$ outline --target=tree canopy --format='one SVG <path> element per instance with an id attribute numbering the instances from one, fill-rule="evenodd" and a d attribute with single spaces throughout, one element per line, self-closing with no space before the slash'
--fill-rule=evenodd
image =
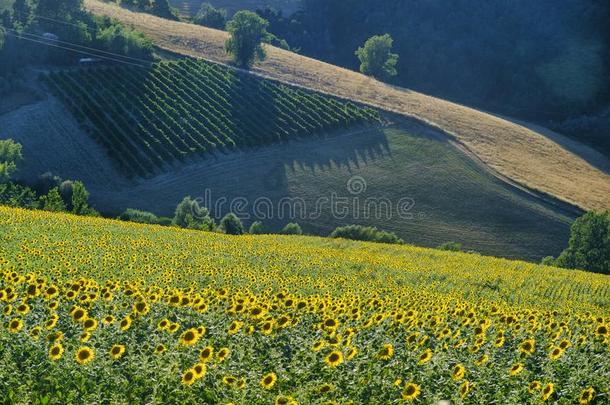
<path id="1" fill-rule="evenodd" d="M 391 77 L 396 76 L 397 72 L 396 67 L 399 57 L 397 54 L 391 53 L 393 43 L 393 39 L 389 34 L 373 36 L 367 40 L 363 46 L 358 48 L 355 53 L 360 61 L 360 71 L 364 74 L 373 76 L 379 79 L 387 79 Z"/>
<path id="2" fill-rule="evenodd" d="M 239 11 L 227 24 L 227 29 L 231 37 L 225 43 L 226 51 L 232 56 L 235 63 L 240 67 L 249 68 L 257 60 L 263 60 L 266 56 L 262 43 L 267 38 L 268 34 L 267 30 L 268 22 L 255 13 L 248 11 Z"/>

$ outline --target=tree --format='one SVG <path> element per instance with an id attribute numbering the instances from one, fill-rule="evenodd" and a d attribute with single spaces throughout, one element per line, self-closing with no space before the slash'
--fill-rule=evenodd
<path id="1" fill-rule="evenodd" d="M 214 229 L 214 220 L 210 217 L 208 209 L 200 206 L 198 202 L 187 195 L 176 207 L 175 214 L 172 223 L 177 226 L 184 228 L 206 230 L 210 230 Z"/>
<path id="2" fill-rule="evenodd" d="M 242 223 L 240 219 L 233 213 L 229 213 L 223 217 L 220 223 L 220 227 L 226 234 L 235 235 L 240 235 L 244 234 L 244 228 Z"/>
<path id="3" fill-rule="evenodd" d="M 13 22 L 14 26 L 22 29 L 26 28 L 29 24 L 30 20 L 31 8 L 29 2 L 26 0 L 16 0 L 13 4 Z"/>
<path id="4" fill-rule="evenodd" d="M 78 215 L 97 215 L 96 211 L 88 205 L 89 192 L 86 189 L 84 185 L 81 181 L 76 181 L 72 183 L 71 212 Z"/>
<path id="5" fill-rule="evenodd" d="M 268 22 L 253 12 L 247 11 L 239 11 L 234 16 L 227 24 L 227 29 L 230 35 L 229 39 L 225 42 L 225 49 L 233 58 L 235 63 L 240 67 L 249 68 L 257 60 L 263 60 L 266 55 L 261 42 L 268 36 L 267 28 Z"/>
<path id="6" fill-rule="evenodd" d="M 22 148 L 21 144 L 15 142 L 11 139 L 7 139 L 5 140 L 0 140 L 0 183 L 4 183 L 8 182 L 13 174 L 17 169 L 17 165 L 22 159 Z"/>
<path id="7" fill-rule="evenodd" d="M 281 234 L 290 235 L 302 235 L 303 233 L 302 229 L 298 223 L 289 223 L 281 230 Z"/>
<path id="8" fill-rule="evenodd" d="M 151 7 L 151 13 L 155 15 L 163 18 L 175 20 L 176 16 L 171 9 L 168 0 L 152 0 Z"/>
<path id="9" fill-rule="evenodd" d="M 366 41 L 363 47 L 359 47 L 355 53 L 361 63 L 360 67 L 360 71 L 364 74 L 373 76 L 379 79 L 386 79 L 397 75 L 396 66 L 399 56 L 390 52 L 393 44 L 393 38 L 388 34 L 380 36 L 373 36 Z"/>
<path id="10" fill-rule="evenodd" d="M 194 18 L 194 23 L 216 29 L 223 29 L 226 27 L 227 19 L 227 13 L 225 9 L 218 9 L 214 7 L 209 3 L 203 3 L 200 9 Z"/>
<path id="11" fill-rule="evenodd" d="M 40 197 L 40 208 L 47 211 L 62 212 L 66 211 L 66 206 L 60 194 L 58 187 L 53 187 L 47 194 Z"/>
<path id="12" fill-rule="evenodd" d="M 567 268 L 581 269 L 604 274 L 610 274 L 610 212 L 601 213 L 589 212 L 576 220 L 571 227 L 571 233 L 568 246 L 555 261 L 554 265 Z M 545 263 L 549 263 L 549 259 L 545 259 Z"/>
<path id="13" fill-rule="evenodd" d="M 249 233 L 252 234 L 263 234 L 264 232 L 264 227 L 261 221 L 256 221 L 252 223 L 249 229 Z"/>

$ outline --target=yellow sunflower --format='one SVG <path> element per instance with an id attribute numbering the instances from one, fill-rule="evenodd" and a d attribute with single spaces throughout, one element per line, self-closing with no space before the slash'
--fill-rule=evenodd
<path id="1" fill-rule="evenodd" d="M 458 381 L 464 378 L 466 372 L 465 368 L 462 364 L 458 364 L 453 367 L 452 372 L 452 379 L 456 381 Z"/>
<path id="2" fill-rule="evenodd" d="M 75 355 L 75 360 L 81 365 L 85 365 L 89 363 L 93 360 L 95 356 L 95 352 L 92 348 L 85 346 L 81 346 L 77 351 Z"/>
<path id="3" fill-rule="evenodd" d="M 113 345 L 109 352 L 111 358 L 115 360 L 116 360 L 122 357 L 125 352 L 125 346 L 120 344 L 117 344 Z"/>
<path id="4" fill-rule="evenodd" d="M 62 356 L 64 351 L 63 346 L 59 343 L 55 343 L 49 350 L 49 351 L 48 355 L 51 360 L 55 361 L 60 360 Z"/>
<path id="5" fill-rule="evenodd" d="M 277 376 L 274 372 L 270 372 L 264 376 L 263 377 L 260 382 L 261 387 L 267 390 L 268 390 L 272 389 L 275 384 L 277 380 Z"/>
<path id="6" fill-rule="evenodd" d="M 324 360 L 327 365 L 334 368 L 341 364 L 343 361 L 343 354 L 342 352 L 337 350 L 333 350 L 326 356 Z"/>
<path id="7" fill-rule="evenodd" d="M 421 393 L 421 389 L 419 385 L 412 383 L 407 383 L 402 393 L 402 398 L 403 400 L 412 401 L 416 399 Z"/>

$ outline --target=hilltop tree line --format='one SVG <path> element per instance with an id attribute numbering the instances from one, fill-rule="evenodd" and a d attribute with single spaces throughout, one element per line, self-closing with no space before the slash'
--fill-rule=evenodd
<path id="1" fill-rule="evenodd" d="M 126 56 L 143 60 L 151 60 L 153 55 L 152 42 L 141 33 L 110 18 L 94 16 L 84 10 L 82 0 L 15 0 L 12 7 L 4 10 L 0 15 L 0 91 L 6 91 L 19 84 L 19 74 L 26 65 L 73 65 L 82 57 L 102 58 L 109 56 L 114 59 Z"/>

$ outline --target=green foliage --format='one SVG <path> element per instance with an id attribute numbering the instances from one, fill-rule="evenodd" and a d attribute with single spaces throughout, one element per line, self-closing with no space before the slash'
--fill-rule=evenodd
<path id="1" fill-rule="evenodd" d="M 284 226 L 280 233 L 286 235 L 302 235 L 303 233 L 302 229 L 298 223 L 289 223 Z"/>
<path id="2" fill-rule="evenodd" d="M 194 200 L 190 196 L 186 196 L 176 207 L 175 214 L 172 223 L 177 226 L 184 228 L 206 230 L 213 230 L 215 226 L 212 218 L 210 217 L 208 209 L 205 207 L 200 207 L 198 201 Z"/>
<path id="3" fill-rule="evenodd" d="M 50 190 L 47 195 L 42 195 L 39 199 L 39 205 L 41 209 L 48 211 L 59 212 L 63 212 L 67 210 L 67 208 L 60 194 L 58 186 Z"/>
<path id="4" fill-rule="evenodd" d="M 438 246 L 437 249 L 441 250 L 450 251 L 462 251 L 462 244 L 457 242 L 449 241 L 451 242 L 446 242 Z"/>
<path id="5" fill-rule="evenodd" d="M 225 29 L 227 21 L 227 13 L 225 9 L 215 8 L 209 3 L 203 3 L 200 9 L 196 15 L 193 21 L 197 24 L 221 30 Z"/>
<path id="6" fill-rule="evenodd" d="M 170 6 L 168 0 L 151 0 L 150 5 L 150 12 L 155 15 L 163 18 L 175 20 L 176 16 Z"/>
<path id="7" fill-rule="evenodd" d="M 132 28 L 124 26 L 120 24 L 112 23 L 99 28 L 96 35 L 96 40 L 100 48 L 116 54 L 124 55 L 128 55 L 132 57 L 144 59 L 150 59 L 153 51 L 153 46 L 152 41 L 140 32 Z"/>
<path id="8" fill-rule="evenodd" d="M 54 73 L 47 76 L 49 87 L 67 106 L 77 118 L 88 123 L 87 128 L 94 139 L 101 143 L 129 176 L 145 176 L 158 170 L 164 170 L 168 162 L 182 161 L 187 156 L 239 147 L 246 148 L 361 124 L 378 122 L 379 114 L 372 110 L 326 96 L 240 73 L 230 68 L 192 59 L 185 59 L 180 61 L 154 64 L 150 69 L 122 67 Z"/>
<path id="9" fill-rule="evenodd" d="M 227 24 L 227 30 L 231 37 L 226 41 L 225 46 L 226 51 L 232 56 L 235 63 L 239 66 L 245 68 L 249 68 L 257 60 L 263 60 L 266 55 L 262 43 L 264 39 L 268 36 L 267 27 L 269 23 L 255 13 L 248 11 L 239 11 Z"/>
<path id="10" fill-rule="evenodd" d="M 393 233 L 380 230 L 374 227 L 355 225 L 346 225 L 348 226 L 337 227 L 329 236 L 333 238 L 342 238 L 363 241 L 368 241 L 382 243 L 401 244 L 404 242 Z"/>
<path id="11" fill-rule="evenodd" d="M 7 139 L 5 140 L 0 140 L 0 183 L 5 183 L 9 181 L 12 175 L 17 169 L 17 165 L 22 159 L 22 148 L 21 144 L 15 142 L 11 139 Z"/>
<path id="12" fill-rule="evenodd" d="M 15 183 L 10 182 L 6 183 L 0 183 L 0 205 L 4 205 L 12 207 L 17 207 L 33 209 L 38 208 L 38 203 L 36 193 L 28 187 Z"/>
<path id="13" fill-rule="evenodd" d="M 588 212 L 573 223 L 571 229 L 571 234 L 567 249 L 562 252 L 560 256 L 556 259 L 554 264 L 561 267 L 586 270 L 599 273 L 610 274 L 610 212 L 600 213 Z"/>
<path id="14" fill-rule="evenodd" d="M 233 213 L 229 213 L 223 217 L 220 222 L 220 228 L 224 233 L 232 235 L 240 235 L 244 234 L 244 227 L 240 219 Z"/>
<path id="15" fill-rule="evenodd" d="M 387 79 L 397 75 L 396 67 L 398 60 L 398 55 L 391 53 L 393 38 L 388 34 L 380 36 L 373 36 L 366 41 L 363 47 L 359 47 L 355 53 L 360 61 L 360 71 L 364 74 L 373 76 L 379 79 Z"/>
<path id="16" fill-rule="evenodd" d="M 256 221 L 251 224 L 251 225 L 248 232 L 250 234 L 256 235 L 257 234 L 264 234 L 265 232 L 265 230 L 262 222 L 260 221 Z"/>
<path id="17" fill-rule="evenodd" d="M 81 181 L 74 181 L 72 184 L 71 209 L 72 213 L 79 215 L 97 215 L 97 212 L 88 205 L 89 192 L 86 189 L 84 185 Z"/>
<path id="18" fill-rule="evenodd" d="M 159 218 L 154 214 L 150 212 L 134 209 L 129 208 L 119 216 L 120 220 L 140 223 L 153 224 L 159 224 L 160 222 Z"/>

